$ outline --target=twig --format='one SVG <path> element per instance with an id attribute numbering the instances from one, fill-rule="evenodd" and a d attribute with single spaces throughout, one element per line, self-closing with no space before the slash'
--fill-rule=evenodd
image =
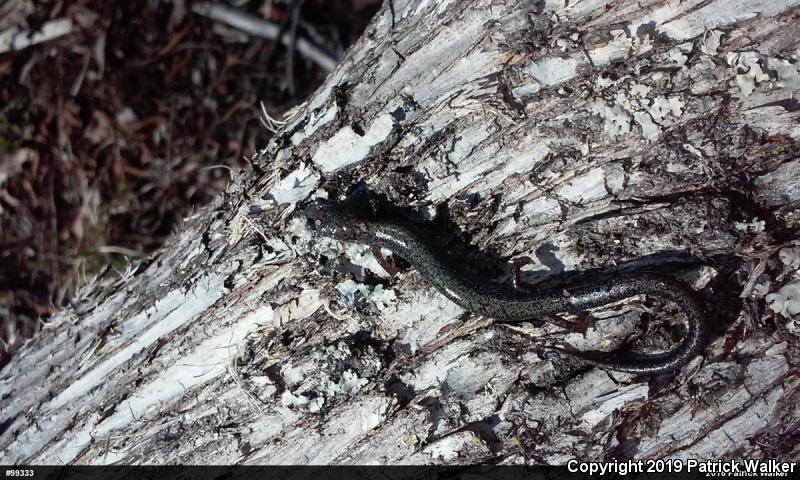
<path id="1" fill-rule="evenodd" d="M 71 97 L 76 97 L 80 91 L 82 86 L 91 61 L 91 56 L 88 54 L 84 55 L 84 59 L 81 70 L 73 83 L 70 93 Z"/>
<path id="2" fill-rule="evenodd" d="M 269 240 L 268 238 L 263 231 L 263 230 L 258 227 L 255 223 L 245 216 L 241 217 L 249 224 L 251 228 L 261 236 L 266 244 L 269 244 Z"/>
<path id="3" fill-rule="evenodd" d="M 280 34 L 280 28 L 274 23 L 258 17 L 245 13 L 234 8 L 217 2 L 202 2 L 193 5 L 192 11 L 197 14 L 225 24 L 249 34 L 275 41 Z M 315 63 L 326 72 L 332 72 L 336 65 L 336 59 L 307 40 L 300 37 L 297 41 L 297 51 Z M 283 34 L 279 40 L 287 47 L 291 45 L 291 39 Z"/>
<path id="4" fill-rule="evenodd" d="M 440 348 L 454 339 L 472 334 L 472 333 L 493 323 L 493 320 L 480 316 L 471 316 L 471 318 L 456 328 L 424 345 L 420 348 L 416 354 L 423 355 L 427 355 Z"/>
<path id="5" fill-rule="evenodd" d="M 119 246 L 109 245 L 104 245 L 97 248 L 98 253 L 107 254 L 118 254 L 130 257 L 143 257 L 147 255 L 142 252 L 127 248 Z"/>
<path id="6" fill-rule="evenodd" d="M 263 116 L 259 116 L 259 119 L 266 129 L 272 133 L 276 134 L 279 128 L 283 127 L 287 122 L 282 120 L 278 120 L 271 117 L 267 111 L 263 102 L 264 101 L 260 102 L 261 109 Z"/>
<path id="7" fill-rule="evenodd" d="M 322 305 L 325 311 L 333 318 L 340 321 L 353 320 L 353 316 L 348 313 L 346 309 L 342 309 L 343 313 L 334 312 L 330 306 L 330 302 L 327 298 L 322 301 Z"/>
<path id="8" fill-rule="evenodd" d="M 297 27 L 300 15 L 300 9 L 304 0 L 295 0 L 290 15 L 290 35 L 289 48 L 286 65 L 288 89 L 290 96 L 295 97 L 294 64 L 295 48 L 297 44 Z"/>
<path id="9" fill-rule="evenodd" d="M 287 31 L 292 16 L 296 8 L 298 8 L 299 0 L 290 0 L 289 3 L 287 15 L 280 24 L 277 36 L 279 37 L 283 37 Z M 279 50 L 280 50 L 277 45 L 276 47 L 271 49 L 264 62 L 264 63 L 269 69 L 276 57 Z M 317 41 L 318 45 L 324 42 Z"/>
<path id="10" fill-rule="evenodd" d="M 46 23 L 37 31 L 25 30 L 20 30 L 16 28 L 12 28 L 0 33 L 0 54 L 12 51 L 16 51 L 56 38 L 72 33 L 72 21 L 68 18 L 61 19 L 53 20 Z"/>
<path id="11" fill-rule="evenodd" d="M 781 244 L 770 247 L 763 251 L 749 256 L 750 257 L 759 259 L 759 261 L 753 268 L 748 276 L 748 278 L 739 296 L 741 298 L 747 298 L 752 292 L 760 276 L 766 269 L 769 259 L 777 252 L 783 248 L 797 244 L 797 240 L 791 240 Z M 740 255 L 746 258 L 748 257 L 747 255 Z"/>

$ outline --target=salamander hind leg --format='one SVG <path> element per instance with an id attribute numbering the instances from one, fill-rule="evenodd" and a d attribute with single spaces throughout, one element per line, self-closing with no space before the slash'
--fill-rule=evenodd
<path id="1" fill-rule="evenodd" d="M 534 286 L 524 281 L 521 276 L 521 268 L 527 265 L 535 263 L 531 257 L 527 256 L 523 256 L 514 259 L 512 263 L 512 282 L 515 290 L 525 292 L 529 292 L 533 290 Z"/>

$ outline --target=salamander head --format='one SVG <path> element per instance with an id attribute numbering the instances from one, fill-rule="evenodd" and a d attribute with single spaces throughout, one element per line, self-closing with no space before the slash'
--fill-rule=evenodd
<path id="1" fill-rule="evenodd" d="M 323 236 L 346 241 L 357 241 L 365 227 L 365 223 L 357 218 L 355 214 L 344 207 L 330 202 L 317 201 L 310 204 L 306 207 L 304 213 L 310 227 L 318 233 Z"/>

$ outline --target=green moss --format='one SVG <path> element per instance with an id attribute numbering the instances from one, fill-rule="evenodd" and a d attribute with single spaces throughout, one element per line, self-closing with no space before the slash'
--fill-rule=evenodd
<path id="1" fill-rule="evenodd" d="M 479 437 L 472 432 L 470 443 L 473 444 L 471 445 L 477 447 L 481 445 L 481 441 Z"/>
<path id="2" fill-rule="evenodd" d="M 759 158 L 767 158 L 780 155 L 785 152 L 787 147 L 785 143 L 778 143 L 768 149 L 763 150 L 755 154 Z"/>

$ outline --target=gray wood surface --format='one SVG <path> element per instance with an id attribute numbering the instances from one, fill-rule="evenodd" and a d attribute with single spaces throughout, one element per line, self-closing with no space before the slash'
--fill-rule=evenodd
<path id="1" fill-rule="evenodd" d="M 385 4 L 361 39 L 308 102 L 288 114 L 286 125 L 219 199 L 189 218 L 156 256 L 92 284 L 0 373 L 0 463 L 464 463 L 480 461 L 561 464 L 573 458 L 797 458 L 800 392 L 797 365 L 800 324 L 800 246 L 794 241 L 800 220 L 800 102 L 800 11 L 796 0 L 497 1 L 396 0 Z M 358 181 L 394 203 L 432 217 L 444 209 L 475 246 L 504 259 L 527 255 L 540 260 L 531 270 L 586 270 L 619 264 L 667 270 L 700 289 L 714 315 L 714 336 L 705 353 L 671 378 L 652 379 L 603 371 L 541 346 L 554 338 L 582 346 L 617 340 L 637 331 L 643 303 L 630 302 L 596 313 L 598 320 L 585 336 L 528 324 L 502 326 L 468 314 L 431 289 L 411 268 L 378 285 L 382 272 L 367 247 L 314 239 L 297 216 L 296 203 L 318 196 L 337 198 Z M 354 276 L 330 274 L 337 258 Z"/>

